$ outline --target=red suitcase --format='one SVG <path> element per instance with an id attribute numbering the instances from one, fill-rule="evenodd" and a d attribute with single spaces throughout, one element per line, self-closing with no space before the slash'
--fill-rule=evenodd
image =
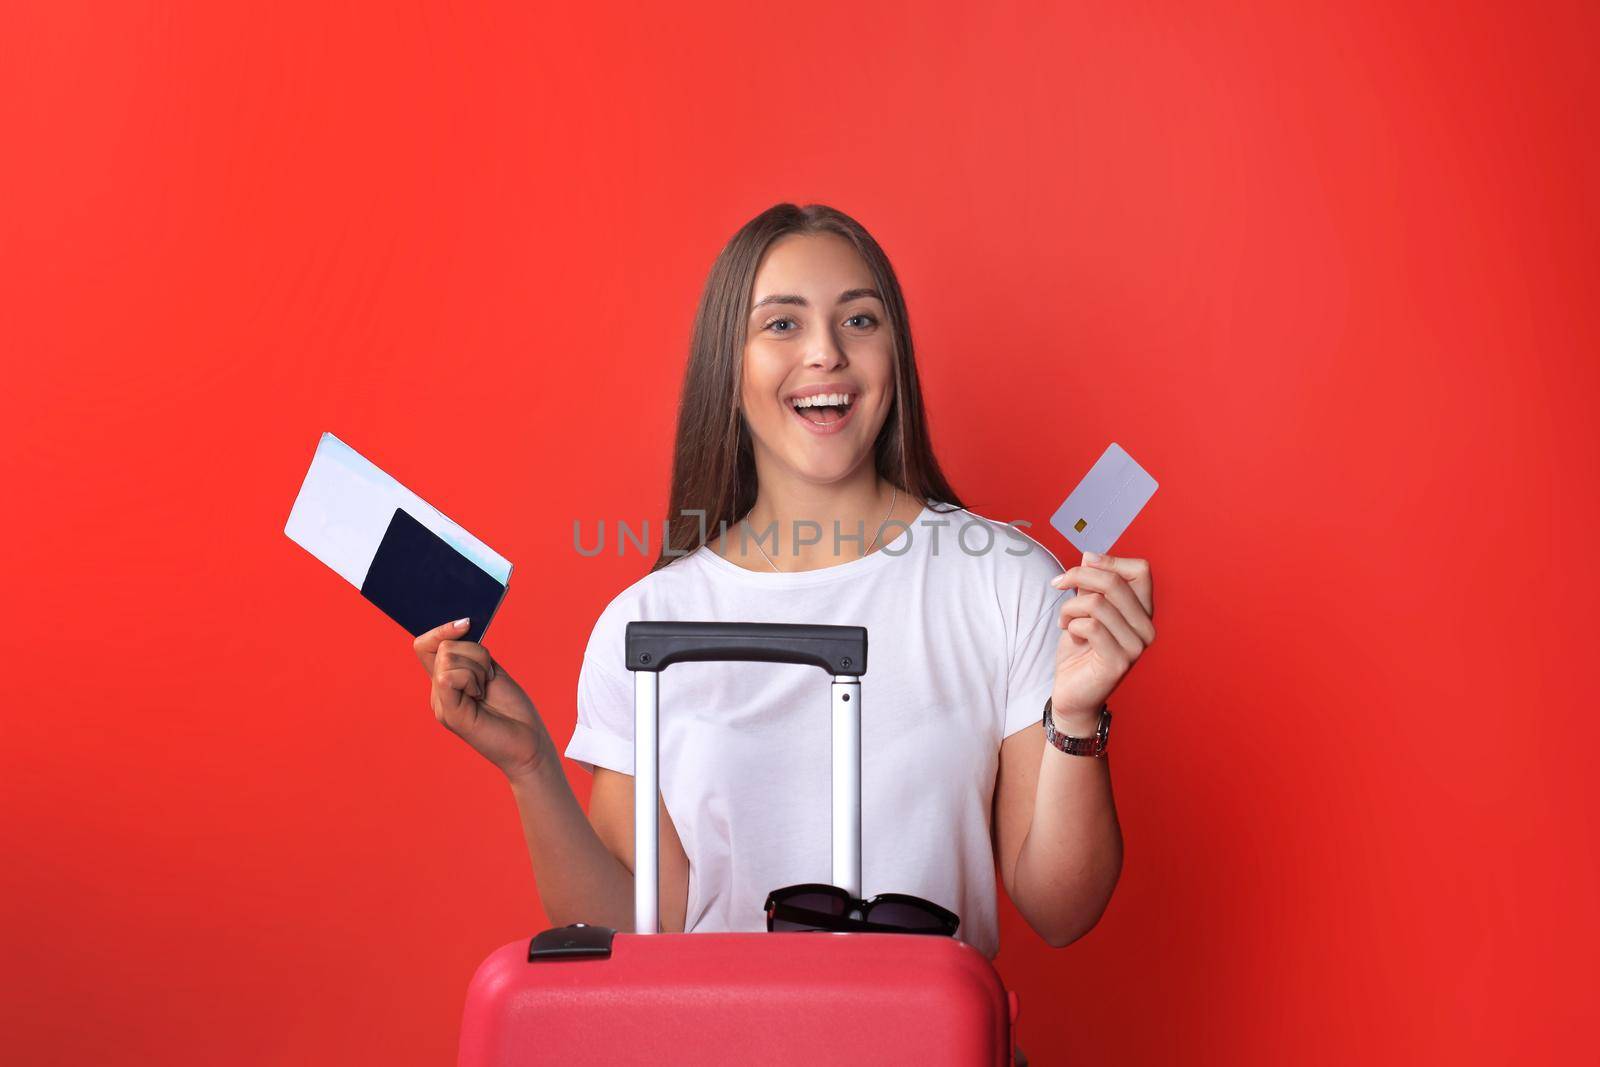
<path id="1" fill-rule="evenodd" d="M 865 672 L 867 635 L 862 627 L 740 623 L 636 622 L 627 625 L 627 664 L 635 679 L 635 933 L 578 923 L 505 945 L 482 962 L 469 985 L 459 1047 L 459 1067 L 559 1064 L 765 1065 L 904 1064 L 925 1067 L 1010 1064 L 1017 1002 L 983 953 L 952 937 L 894 933 L 813 931 L 665 934 L 658 932 L 658 677 L 673 661 L 738 660 L 813 664 L 833 675 L 833 883 L 861 896 L 860 675 Z"/>

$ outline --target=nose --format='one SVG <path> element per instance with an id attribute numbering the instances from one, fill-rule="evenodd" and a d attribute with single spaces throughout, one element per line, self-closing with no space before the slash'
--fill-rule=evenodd
<path id="1" fill-rule="evenodd" d="M 823 371 L 827 371 L 848 365 L 848 361 L 832 330 L 817 332 L 815 342 L 807 352 L 805 358 L 805 366 Z"/>

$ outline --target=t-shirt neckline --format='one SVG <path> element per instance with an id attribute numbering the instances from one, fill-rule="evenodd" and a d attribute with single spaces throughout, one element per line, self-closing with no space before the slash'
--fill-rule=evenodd
<path id="1" fill-rule="evenodd" d="M 866 555 L 827 567 L 806 571 L 760 571 L 747 569 L 720 556 L 707 543 L 685 558 L 698 561 L 716 573 L 748 583 L 778 588 L 809 586 L 862 577 L 917 549 L 912 532 L 927 517 L 935 513 L 930 503 L 925 502 L 921 511 L 906 527 L 898 529 L 896 536 Z"/>

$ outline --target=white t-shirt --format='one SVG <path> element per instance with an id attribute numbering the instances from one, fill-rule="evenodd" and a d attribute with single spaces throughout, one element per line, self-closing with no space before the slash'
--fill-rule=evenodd
<path id="1" fill-rule="evenodd" d="M 892 891 L 922 896 L 959 915 L 958 936 L 993 959 L 999 946 L 991 816 L 1001 740 L 1038 721 L 1052 687 L 1060 605 L 1067 594 L 1048 583 L 1064 569 L 1052 553 L 1020 530 L 967 511 L 925 507 L 917 519 L 874 552 L 824 569 L 785 573 L 744 570 L 704 546 L 641 578 L 611 601 L 592 630 L 579 676 L 576 727 L 564 754 L 592 773 L 596 765 L 633 774 L 633 680 L 625 665 L 625 624 L 631 620 L 820 623 L 866 626 L 869 668 L 862 676 L 862 896 Z M 764 899 L 772 889 L 804 882 L 832 883 L 830 674 L 814 666 L 747 662 L 690 662 L 671 665 L 660 674 L 660 785 L 664 802 L 690 862 L 685 931 L 764 931 Z"/>

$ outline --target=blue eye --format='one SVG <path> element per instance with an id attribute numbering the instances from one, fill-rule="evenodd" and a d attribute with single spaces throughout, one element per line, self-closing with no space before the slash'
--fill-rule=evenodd
<path id="1" fill-rule="evenodd" d="M 772 319 L 763 325 L 763 329 L 772 329 L 782 323 L 787 323 L 794 327 L 798 325 L 791 317 L 785 316 Z M 848 323 L 860 318 L 868 321 L 861 328 L 865 328 L 867 324 L 877 325 L 878 321 L 876 317 L 868 313 L 857 313 L 845 321 Z M 793 332 L 792 328 L 783 330 L 775 330 L 775 332 Z"/>

